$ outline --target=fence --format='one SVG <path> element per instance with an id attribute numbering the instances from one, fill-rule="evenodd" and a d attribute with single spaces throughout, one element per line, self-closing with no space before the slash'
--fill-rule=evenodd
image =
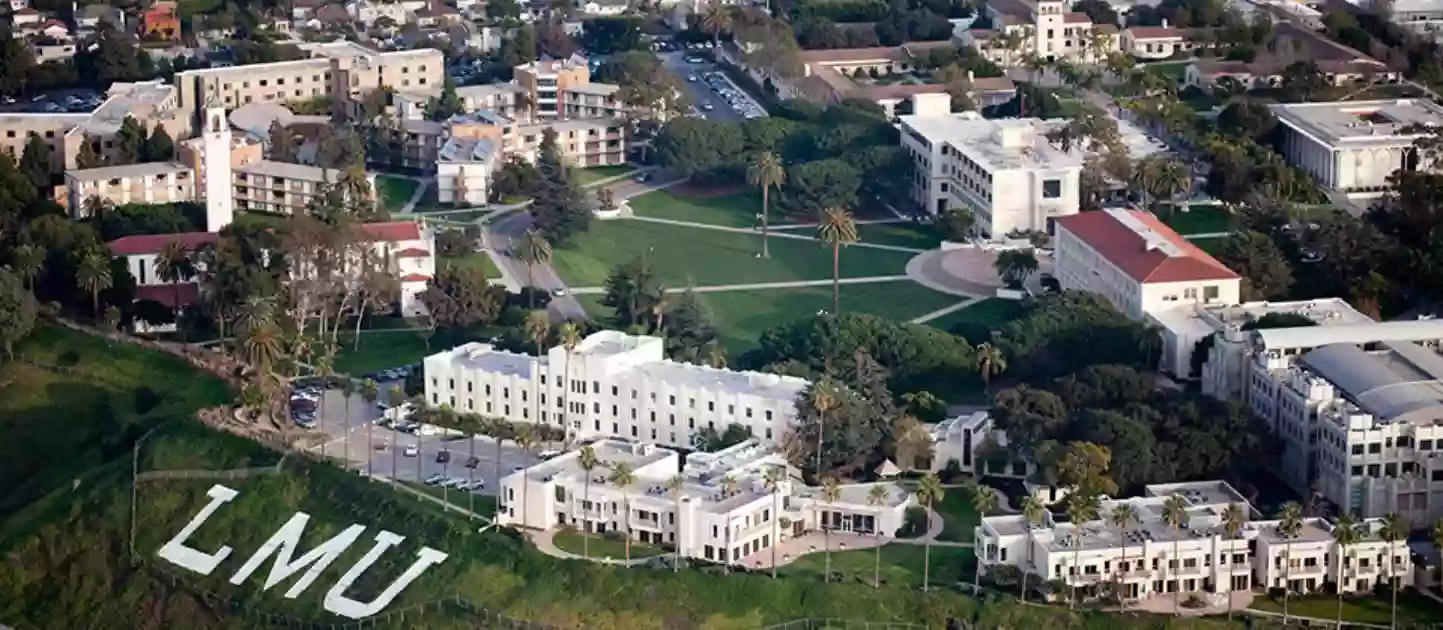
<path id="1" fill-rule="evenodd" d="M 873 622 L 831 619 L 815 619 L 809 618 L 790 621 L 775 625 L 769 626 L 761 630 L 929 630 L 927 626 L 918 624 L 904 623 Z M 948 624 L 948 630 L 955 628 L 960 630 L 964 627 L 958 622 Z"/>

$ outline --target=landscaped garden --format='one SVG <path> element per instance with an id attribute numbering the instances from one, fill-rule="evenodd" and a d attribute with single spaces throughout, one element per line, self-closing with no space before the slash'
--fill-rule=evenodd
<path id="1" fill-rule="evenodd" d="M 481 270 L 488 279 L 497 279 L 501 277 L 501 272 L 490 256 L 484 252 L 469 252 L 465 255 L 454 257 L 444 257 L 440 259 L 441 264 L 449 267 L 466 268 L 475 268 Z"/>
<path id="2" fill-rule="evenodd" d="M 861 242 L 924 249 L 933 249 L 938 247 L 943 239 L 933 226 L 914 223 L 872 223 L 858 225 L 858 235 Z"/>
<path id="3" fill-rule="evenodd" d="M 570 245 L 554 249 L 552 263 L 558 274 L 572 287 L 600 287 L 614 268 L 639 256 L 649 256 L 662 282 L 674 287 L 683 287 L 693 281 L 698 286 L 828 279 L 832 274 L 831 252 L 817 241 L 780 238 L 770 239 L 770 259 L 762 259 L 755 256 L 760 250 L 760 234 L 737 233 L 627 220 L 596 221 L 587 233 L 578 236 Z M 841 252 L 841 277 L 854 277 L 903 274 L 911 253 L 850 246 Z"/>
<path id="4" fill-rule="evenodd" d="M 1232 231 L 1232 217 L 1222 207 L 1214 205 L 1192 204 L 1191 206 L 1177 209 L 1160 209 L 1155 212 L 1163 222 L 1181 235 L 1208 234 Z"/>
<path id="5" fill-rule="evenodd" d="M 420 322 L 410 322 L 415 329 L 361 330 L 359 345 L 355 344 L 355 332 L 343 332 L 338 335 L 338 349 L 333 368 L 336 373 L 358 376 L 380 370 L 389 369 L 420 362 L 426 356 L 468 341 L 485 341 L 493 334 L 485 329 L 466 331 L 453 335 L 446 331 L 435 331 L 427 338 Z"/>
<path id="6" fill-rule="evenodd" d="M 1440 602 L 1410 590 L 1399 592 L 1398 600 L 1397 619 L 1399 627 L 1422 627 L 1437 624 L 1440 619 Z M 1344 621 L 1388 626 L 1392 618 L 1391 598 L 1386 595 L 1372 595 L 1361 597 L 1344 597 L 1342 614 Z M 1290 596 L 1287 608 L 1290 614 L 1332 620 L 1338 616 L 1338 599 L 1331 595 Z M 1283 610 L 1282 598 L 1256 597 L 1249 608 L 1282 614 Z"/>
<path id="7" fill-rule="evenodd" d="M 919 589 L 923 584 L 924 545 L 909 543 L 891 543 L 881 547 L 881 583 L 889 587 L 903 587 Z M 970 548 L 933 546 L 930 551 L 930 574 L 927 581 L 934 587 L 950 587 L 959 581 L 971 581 L 974 555 Z M 831 554 L 831 572 L 842 576 L 842 582 L 871 584 L 878 551 L 874 549 L 835 551 Z M 824 553 L 810 553 L 778 570 L 790 576 L 805 576 L 820 580 L 824 574 L 827 560 Z"/>
<path id="8" fill-rule="evenodd" d="M 928 321 L 927 324 L 943 330 L 951 331 L 955 327 L 961 324 L 971 324 L 985 326 L 991 328 L 999 328 L 1022 312 L 1021 301 L 998 298 L 988 298 L 967 307 Z"/>
<path id="9" fill-rule="evenodd" d="M 637 169 L 630 165 L 624 165 L 601 166 L 582 168 L 575 168 L 568 170 L 568 174 L 573 182 L 581 186 L 586 186 L 590 184 L 633 172 Z"/>
<path id="10" fill-rule="evenodd" d="M 417 180 L 410 178 L 387 175 L 377 175 L 375 183 L 378 204 L 382 210 L 393 212 L 400 211 L 420 187 L 421 183 Z"/>
<path id="11" fill-rule="evenodd" d="M 728 227 L 751 228 L 760 224 L 757 216 L 761 211 L 761 197 L 759 193 L 752 191 L 720 196 L 686 196 L 666 190 L 660 190 L 633 197 L 627 201 L 635 216 L 684 221 Z M 772 225 L 783 225 L 791 222 L 777 212 L 770 217 Z"/>
<path id="12" fill-rule="evenodd" d="M 584 552 L 589 553 L 591 558 L 625 559 L 627 554 L 625 542 L 600 535 L 583 533 L 570 529 L 557 531 L 554 535 L 553 540 L 557 547 L 564 551 L 580 555 Z M 633 542 L 630 548 L 630 558 L 635 559 L 656 556 L 665 553 L 662 549 L 654 546 Z"/>

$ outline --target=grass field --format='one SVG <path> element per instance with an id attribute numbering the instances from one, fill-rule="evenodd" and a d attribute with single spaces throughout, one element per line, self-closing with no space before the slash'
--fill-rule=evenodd
<path id="1" fill-rule="evenodd" d="M 881 581 L 884 585 L 920 588 L 923 582 L 924 549 L 922 545 L 895 543 L 882 546 L 880 551 Z M 930 552 L 930 568 L 929 583 L 934 586 L 950 586 L 961 580 L 971 581 L 973 554 L 971 549 L 952 547 L 933 547 Z M 842 581 L 871 585 L 877 554 L 875 549 L 858 550 L 831 553 L 831 572 L 844 575 Z M 778 570 L 790 576 L 803 576 L 821 580 L 826 570 L 826 556 L 821 553 L 811 553 Z"/>
<path id="2" fill-rule="evenodd" d="M 626 543 L 593 534 L 586 534 L 572 530 L 556 532 L 553 539 L 557 547 L 565 551 L 580 555 L 585 551 L 589 553 L 591 558 L 626 559 Z M 663 550 L 653 546 L 632 542 L 630 550 L 631 559 L 643 558 L 664 554 Z"/>
<path id="3" fill-rule="evenodd" d="M 889 223 L 885 224 L 864 224 L 858 226 L 858 234 L 861 242 L 900 246 L 921 249 L 932 249 L 938 247 L 943 239 L 931 226 L 912 223 Z"/>
<path id="4" fill-rule="evenodd" d="M 497 279 L 501 277 L 501 273 L 489 255 L 483 252 L 472 252 L 464 256 L 456 257 L 444 257 L 439 260 L 443 265 L 461 267 L 471 267 L 480 269 L 488 279 Z"/>
<path id="5" fill-rule="evenodd" d="M 232 398 L 228 386 L 221 380 L 195 370 L 179 358 L 143 350 L 56 326 L 42 326 L 15 347 L 17 360 L 0 363 L 0 425 L 6 436 L 0 448 L 0 515 L 13 510 L 128 449 L 128 442 L 163 420 L 189 416 L 197 409 L 224 403 Z"/>
<path id="6" fill-rule="evenodd" d="M 1181 83 L 1184 79 L 1187 67 L 1193 62 L 1186 60 L 1182 61 L 1153 62 L 1144 64 L 1144 71 L 1149 73 L 1168 78 L 1176 82 Z"/>
<path id="7" fill-rule="evenodd" d="M 688 197 L 680 196 L 665 190 L 660 190 L 631 198 L 628 202 L 635 215 L 732 227 L 751 228 L 759 223 L 757 216 L 761 211 L 761 194 L 752 192 L 708 198 Z M 788 223 L 775 211 L 770 218 L 773 225 L 783 225 Z"/>
<path id="8" fill-rule="evenodd" d="M 376 184 L 378 205 L 384 210 L 392 212 L 401 210 L 421 185 L 419 181 L 412 179 L 387 175 L 377 175 Z"/>
<path id="9" fill-rule="evenodd" d="M 933 507 L 944 519 L 944 529 L 937 539 L 942 541 L 959 542 L 972 542 L 974 538 L 974 528 L 980 524 L 981 516 L 974 507 L 966 488 L 955 487 L 946 489 L 943 500 Z"/>
<path id="10" fill-rule="evenodd" d="M 568 171 L 571 180 L 578 185 L 582 186 L 632 172 L 637 169 L 630 165 L 615 165 L 613 166 L 601 166 L 585 168 L 573 168 Z"/>
<path id="11" fill-rule="evenodd" d="M 799 288 L 717 292 L 697 294 L 708 309 L 722 345 L 732 358 L 756 346 L 761 334 L 770 328 L 812 316 L 821 311 L 831 311 L 831 286 L 811 286 Z M 908 320 L 955 303 L 957 298 L 931 290 L 909 281 L 845 285 L 841 286 L 841 307 L 843 312 L 867 313 L 903 321 Z M 611 309 L 602 306 L 600 295 L 577 296 L 594 317 L 606 318 L 612 315 Z"/>
<path id="12" fill-rule="evenodd" d="M 564 248 L 556 248 L 553 253 L 553 267 L 569 285 L 577 287 L 601 286 L 614 268 L 642 255 L 650 255 L 662 283 L 680 288 L 693 281 L 697 286 L 826 279 L 831 277 L 831 253 L 818 242 L 792 239 L 771 239 L 769 260 L 757 258 L 760 236 L 625 220 L 595 222 L 589 231 Z M 852 247 L 841 252 L 841 276 L 848 277 L 903 274 L 911 253 Z"/>
<path id="13" fill-rule="evenodd" d="M 1156 213 L 1162 221 L 1181 235 L 1212 233 L 1230 231 L 1232 219 L 1225 211 L 1215 206 L 1193 205 L 1187 210 L 1160 210 Z"/>
<path id="14" fill-rule="evenodd" d="M 1443 620 L 1443 607 L 1437 602 L 1416 593 L 1401 591 L 1398 598 L 1398 622 L 1400 627 L 1435 625 Z M 1344 598 L 1342 614 L 1344 621 L 1375 624 L 1386 626 L 1391 622 L 1391 601 L 1388 595 Z M 1290 598 L 1288 606 L 1290 614 L 1332 620 L 1338 616 L 1338 602 L 1335 596 L 1304 596 Z M 1249 608 L 1279 613 L 1283 612 L 1282 600 L 1259 596 Z"/>
<path id="15" fill-rule="evenodd" d="M 384 331 L 362 331 L 358 349 L 354 344 L 355 334 L 342 332 L 338 340 L 340 347 L 335 360 L 335 373 L 358 376 L 379 370 L 394 368 L 420 362 L 425 356 L 461 343 L 489 338 L 491 333 L 482 330 L 466 332 L 453 336 L 444 330 L 435 331 L 431 338 L 429 347 L 419 331 L 393 330 Z"/>
<path id="16" fill-rule="evenodd" d="M 960 324 L 978 324 L 994 328 L 998 328 L 1019 314 L 1022 308 L 1020 302 L 998 298 L 988 298 L 968 307 L 929 321 L 928 325 L 945 330 L 950 330 Z"/>
<path id="17" fill-rule="evenodd" d="M 1189 239 L 1190 242 L 1198 247 L 1208 254 L 1216 256 L 1230 237 L 1216 237 L 1210 238 Z"/>

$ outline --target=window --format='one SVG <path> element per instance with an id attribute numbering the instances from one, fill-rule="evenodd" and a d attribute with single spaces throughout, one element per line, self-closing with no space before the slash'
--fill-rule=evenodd
<path id="1" fill-rule="evenodd" d="M 1062 193 L 1062 183 L 1060 179 L 1049 179 L 1043 181 L 1043 197 L 1046 199 L 1056 199 L 1061 197 Z"/>
<path id="2" fill-rule="evenodd" d="M 1218 299 L 1219 295 L 1219 287 L 1215 285 L 1205 286 L 1203 290 L 1204 301 L 1210 301 Z"/>

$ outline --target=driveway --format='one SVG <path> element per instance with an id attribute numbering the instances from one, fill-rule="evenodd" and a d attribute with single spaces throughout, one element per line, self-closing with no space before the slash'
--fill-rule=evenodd
<path id="1" fill-rule="evenodd" d="M 736 121 L 743 120 L 743 116 L 736 111 L 716 92 L 705 82 L 700 79 L 700 75 L 706 72 L 721 70 L 717 65 L 709 62 L 692 64 L 685 61 L 686 52 L 656 53 L 666 69 L 676 75 L 693 101 L 707 119 L 727 121 Z M 761 103 L 754 94 L 747 93 L 728 78 L 727 82 L 734 88 L 756 104 Z M 699 76 L 697 81 L 688 81 L 690 76 Z M 710 106 L 712 110 L 706 111 L 705 106 Z M 758 108 L 765 112 L 764 108 Z"/>
<path id="2" fill-rule="evenodd" d="M 533 224 L 533 218 L 529 212 L 523 210 L 510 213 L 484 226 L 486 242 L 491 244 L 494 254 L 493 260 L 519 282 L 525 283 L 529 279 L 533 287 L 553 292 L 566 289 L 566 285 L 550 265 L 535 265 L 529 277 L 527 265 L 516 259 L 510 252 L 510 244 L 518 242 L 520 238 Z M 581 304 L 569 295 L 553 297 L 548 307 L 548 311 L 553 322 L 558 323 L 575 320 L 584 320 L 589 317 Z"/>

